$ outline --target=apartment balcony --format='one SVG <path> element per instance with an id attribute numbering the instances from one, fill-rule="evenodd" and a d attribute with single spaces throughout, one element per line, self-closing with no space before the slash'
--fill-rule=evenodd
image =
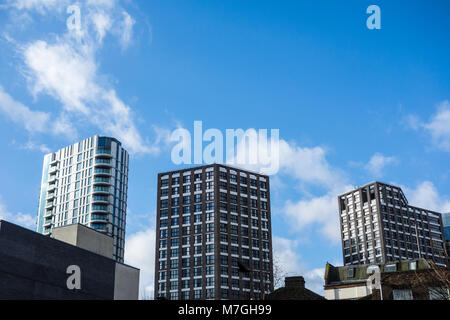
<path id="1" fill-rule="evenodd" d="M 47 188 L 47 192 L 50 192 L 55 190 L 56 186 L 56 184 L 54 183 L 50 184 L 49 184 Z"/>
<path id="2" fill-rule="evenodd" d="M 44 214 L 45 219 L 46 217 L 50 217 L 55 214 L 54 213 L 54 212 L 51 208 L 50 210 L 46 210 L 46 211 Z"/>
<path id="3" fill-rule="evenodd" d="M 95 165 L 96 167 L 99 166 L 111 167 L 113 166 L 113 162 L 111 158 L 107 157 L 109 158 L 96 157 L 95 161 Z M 99 154 L 98 156 L 100 156 Z"/>
<path id="4" fill-rule="evenodd" d="M 94 172 L 94 176 L 105 176 L 110 177 L 112 176 L 111 169 L 109 168 L 103 168 L 95 167 Z"/>
<path id="5" fill-rule="evenodd" d="M 109 185 L 111 184 L 111 180 L 109 176 L 108 178 L 104 177 L 97 176 L 95 177 L 94 178 L 94 185 Z"/>
<path id="6" fill-rule="evenodd" d="M 91 213 L 97 212 L 104 213 L 108 213 L 108 214 L 110 213 L 108 209 L 108 205 L 92 205 L 91 208 Z"/>
<path id="7" fill-rule="evenodd" d="M 90 220 L 91 222 L 106 223 L 108 222 L 108 214 L 93 214 L 90 216 Z"/>
<path id="8" fill-rule="evenodd" d="M 90 224 L 90 227 L 100 232 L 108 232 L 108 226 L 107 221 L 103 221 L 99 222 L 95 222 Z"/>
<path id="9" fill-rule="evenodd" d="M 49 174 L 52 174 L 57 172 L 58 170 L 59 172 L 59 168 L 56 166 L 51 166 L 49 170 Z"/>
<path id="10" fill-rule="evenodd" d="M 56 182 L 57 178 L 57 176 L 55 175 L 50 175 L 49 180 L 48 178 L 48 183 L 50 184 L 54 184 Z"/>
<path id="11" fill-rule="evenodd" d="M 55 207 L 54 206 L 54 202 L 52 201 L 48 201 L 46 204 L 45 208 L 48 209 Z"/>
<path id="12" fill-rule="evenodd" d="M 96 150 L 95 157 L 108 157 L 112 158 L 112 154 L 111 149 L 105 149 L 99 148 Z"/>
<path id="13" fill-rule="evenodd" d="M 110 187 L 108 186 L 98 186 L 94 185 L 93 192 L 94 195 L 99 194 L 99 195 L 103 195 L 110 194 Z"/>
<path id="14" fill-rule="evenodd" d="M 55 192 L 47 192 L 47 195 L 46 200 L 52 200 L 56 197 Z"/>
<path id="15" fill-rule="evenodd" d="M 58 164 L 60 161 L 61 160 L 56 159 L 54 161 L 53 159 L 50 163 L 50 166 L 54 166 Z"/>
<path id="16" fill-rule="evenodd" d="M 48 227 L 52 225 L 52 219 L 47 220 L 47 218 L 44 222 L 43 226 L 46 227 Z"/>
<path id="17" fill-rule="evenodd" d="M 108 204 L 109 202 L 109 196 L 99 195 L 94 195 L 92 198 L 92 203 Z"/>

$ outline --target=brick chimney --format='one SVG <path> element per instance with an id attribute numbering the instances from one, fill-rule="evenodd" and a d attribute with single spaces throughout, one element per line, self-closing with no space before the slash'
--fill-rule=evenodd
<path id="1" fill-rule="evenodd" d="M 293 277 L 286 277 L 285 280 L 285 287 L 288 288 L 294 288 L 305 289 L 305 281 L 303 277 L 301 276 L 297 276 Z"/>

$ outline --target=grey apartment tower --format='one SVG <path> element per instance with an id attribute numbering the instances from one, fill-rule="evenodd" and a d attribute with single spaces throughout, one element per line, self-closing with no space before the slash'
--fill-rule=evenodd
<path id="1" fill-rule="evenodd" d="M 223 165 L 214 164 L 158 174 L 157 227 L 155 265 L 155 297 L 177 300 L 200 299 L 260 299 L 273 290 L 273 274 L 269 177 L 255 173 Z"/>
<path id="2" fill-rule="evenodd" d="M 63 226 L 78 223 L 82 224 L 113 237 L 114 243 L 113 258 L 122 264 L 124 257 L 125 229 L 126 220 L 129 155 L 117 139 L 108 137 L 94 136 L 46 155 L 44 158 L 37 226 L 37 232 L 51 236 L 53 227 Z"/>
<path id="3" fill-rule="evenodd" d="M 374 182 L 355 189 L 338 197 L 344 265 L 361 264 L 384 263 L 405 260 L 409 260 L 421 258 L 432 260 L 438 265 L 445 266 L 447 262 L 447 254 L 445 249 L 444 234 L 441 213 L 409 205 L 406 197 L 400 187 L 378 182 Z"/>

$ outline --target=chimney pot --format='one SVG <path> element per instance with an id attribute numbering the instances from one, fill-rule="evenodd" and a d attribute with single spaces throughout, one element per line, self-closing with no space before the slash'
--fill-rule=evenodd
<path id="1" fill-rule="evenodd" d="M 286 277 L 285 280 L 285 287 L 288 288 L 297 288 L 304 289 L 305 287 L 305 281 L 303 277 L 301 276 L 296 276 L 294 277 Z"/>

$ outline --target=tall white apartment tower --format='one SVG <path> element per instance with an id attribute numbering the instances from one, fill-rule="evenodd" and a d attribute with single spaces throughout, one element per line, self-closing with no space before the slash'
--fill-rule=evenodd
<path id="1" fill-rule="evenodd" d="M 127 200 L 129 155 L 116 138 L 94 136 L 46 155 L 44 159 L 37 225 L 37 232 L 50 236 L 54 227 L 79 223 L 111 236 L 114 240 L 114 257 L 116 261 L 123 262 L 124 252 Z"/>

